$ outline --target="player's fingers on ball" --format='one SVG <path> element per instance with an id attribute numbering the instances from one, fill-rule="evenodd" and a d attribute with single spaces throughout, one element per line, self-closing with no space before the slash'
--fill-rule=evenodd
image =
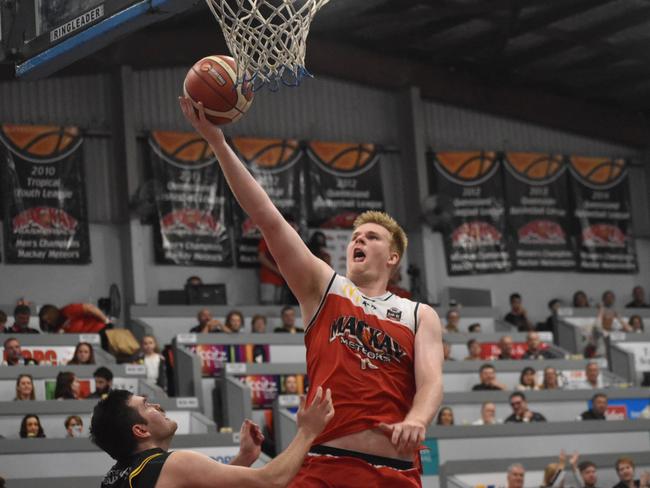
<path id="1" fill-rule="evenodd" d="M 206 121 L 205 111 L 204 110 L 203 103 L 199 101 L 198 106 L 199 104 L 199 119 L 201 123 L 205 123 Z"/>

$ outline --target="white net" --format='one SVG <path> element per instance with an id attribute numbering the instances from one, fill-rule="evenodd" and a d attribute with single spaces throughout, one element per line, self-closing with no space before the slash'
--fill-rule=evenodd
<path id="1" fill-rule="evenodd" d="M 281 85 L 298 85 L 303 77 L 309 74 L 305 68 L 306 41 L 312 19 L 316 12 L 330 0 L 205 0 L 220 24 L 228 47 L 237 64 L 237 82 L 252 84 L 254 90 L 267 86 L 274 90 Z"/>

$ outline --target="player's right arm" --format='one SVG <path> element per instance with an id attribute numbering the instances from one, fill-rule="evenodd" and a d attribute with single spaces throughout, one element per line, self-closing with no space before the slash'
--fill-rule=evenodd
<path id="1" fill-rule="evenodd" d="M 325 263 L 311 253 L 298 234 L 284 218 L 263 189 L 228 145 L 221 130 L 206 120 L 201 104 L 197 114 L 190 100 L 184 97 L 179 97 L 181 108 L 185 117 L 202 137 L 209 143 L 215 154 L 232 192 L 242 208 L 260 229 L 283 277 L 301 305 L 303 315 L 307 320 L 315 313 L 326 287 L 332 276 L 333 270 Z"/>
<path id="2" fill-rule="evenodd" d="M 324 393 L 320 386 L 310 407 L 305 408 L 303 397 L 298 415 L 298 432 L 287 449 L 263 467 L 258 469 L 221 464 L 200 453 L 189 451 L 174 452 L 165 463 L 155 488 L 216 488 L 233 486 L 244 488 L 279 488 L 287 486 L 302 466 L 303 460 L 313 442 L 334 415 L 334 410 L 329 389 Z"/>

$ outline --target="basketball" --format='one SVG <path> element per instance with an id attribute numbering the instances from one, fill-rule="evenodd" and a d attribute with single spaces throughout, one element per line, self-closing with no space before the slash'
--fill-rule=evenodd
<path id="1" fill-rule="evenodd" d="M 223 55 L 216 55 L 206 57 L 196 62 L 188 72 L 185 78 L 183 87 L 185 96 L 191 100 L 196 109 L 202 101 L 206 117 L 210 122 L 216 125 L 221 125 L 237 121 L 248 111 L 253 99 L 252 85 L 247 83 L 241 84 L 236 84 L 236 66 L 233 58 Z"/>

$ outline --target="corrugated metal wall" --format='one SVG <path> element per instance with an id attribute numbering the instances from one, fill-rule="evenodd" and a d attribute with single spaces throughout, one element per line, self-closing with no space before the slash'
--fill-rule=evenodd
<path id="1" fill-rule="evenodd" d="M 117 222 L 124 219 L 125 207 L 114 197 L 116 181 L 109 134 L 111 115 L 111 104 L 109 92 L 108 78 L 103 75 L 93 75 L 59 78 L 51 78 L 35 82 L 0 82 L 0 123 L 51 124 L 79 126 L 82 130 L 91 131 L 84 143 L 84 158 L 89 217 L 90 222 Z"/>

